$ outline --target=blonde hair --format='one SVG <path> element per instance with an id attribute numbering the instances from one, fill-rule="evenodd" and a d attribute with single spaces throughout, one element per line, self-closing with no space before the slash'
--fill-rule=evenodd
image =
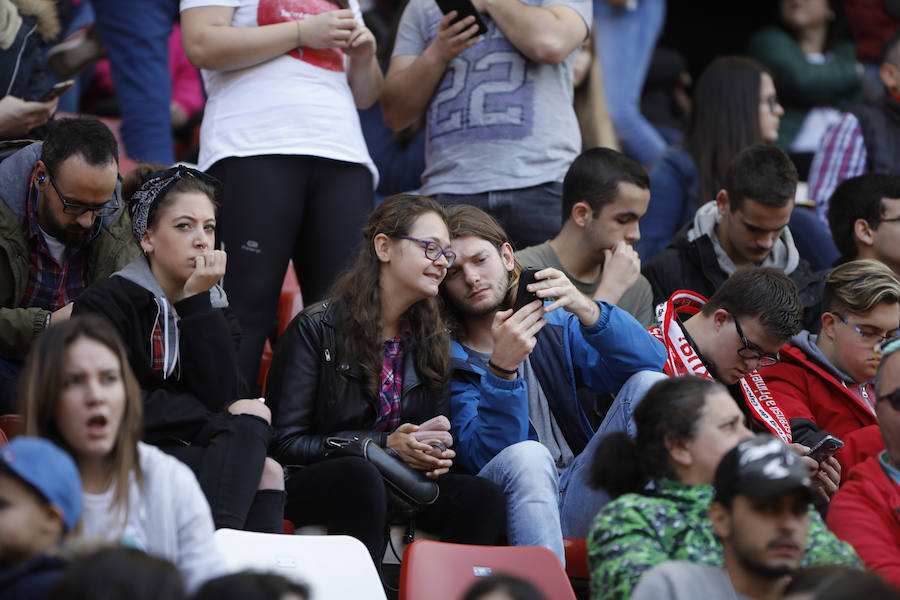
<path id="1" fill-rule="evenodd" d="M 900 281 L 889 267 L 879 261 L 868 259 L 849 261 L 835 268 L 827 275 L 822 295 L 822 312 L 846 312 L 852 314 L 862 314 L 870 311 L 883 302 L 900 303 Z"/>

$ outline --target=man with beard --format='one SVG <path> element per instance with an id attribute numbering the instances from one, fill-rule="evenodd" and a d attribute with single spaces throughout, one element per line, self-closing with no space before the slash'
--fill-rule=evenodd
<path id="1" fill-rule="evenodd" d="M 639 600 L 684 600 L 698 598 L 725 598 L 765 600 L 780 598 L 783 588 L 803 557 L 810 525 L 809 506 L 814 494 L 808 468 L 797 455 L 780 440 L 768 434 L 762 434 L 738 444 L 724 456 L 716 470 L 714 482 L 715 495 L 709 511 L 711 525 L 722 546 L 724 562 L 722 567 L 674 561 L 663 562 L 646 573 L 630 597 Z"/>
<path id="2" fill-rule="evenodd" d="M 68 319 L 73 302 L 91 282 L 108 276 L 138 256 L 139 250 L 132 240 L 130 223 L 122 206 L 119 183 L 117 142 L 108 128 L 99 121 L 86 119 L 62 119 L 52 126 L 44 142 L 34 143 L 10 155 L 0 163 L 0 414 L 14 411 L 15 384 L 24 356 L 34 338 L 53 322 Z"/>
<path id="3" fill-rule="evenodd" d="M 520 268 L 504 230 L 489 215 L 474 206 L 460 205 L 448 209 L 447 220 L 452 249 L 458 255 L 441 287 L 453 322 L 451 422 L 458 460 L 462 467 L 502 486 L 507 495 L 509 542 L 514 545 L 540 545 L 550 548 L 564 561 L 562 535 L 571 536 L 565 523 L 577 515 L 576 521 L 590 520 L 607 496 L 588 487 L 581 471 L 588 471 L 597 439 L 576 396 L 576 389 L 586 388 L 593 392 L 627 395 L 629 386 L 645 387 L 640 378 L 658 376 L 664 360 L 664 349 L 631 315 L 609 303 L 589 300 L 558 268 L 540 269 L 528 289 L 540 298 L 513 312 Z"/>

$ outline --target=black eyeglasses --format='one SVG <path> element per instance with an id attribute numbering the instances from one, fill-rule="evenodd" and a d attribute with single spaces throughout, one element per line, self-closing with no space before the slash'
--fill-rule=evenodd
<path id="1" fill-rule="evenodd" d="M 456 254 L 452 251 L 443 249 L 439 244 L 430 240 L 426 240 L 408 236 L 398 235 L 394 238 L 403 239 L 420 243 L 424 245 L 424 249 L 425 257 L 433 262 L 437 261 L 442 255 L 447 259 L 447 269 L 453 264 L 456 258 Z"/>
<path id="2" fill-rule="evenodd" d="M 873 345 L 882 343 L 896 336 L 900 330 L 900 329 L 891 330 L 883 334 L 877 331 L 867 330 L 849 322 L 844 316 L 836 312 L 832 311 L 830 312 L 846 325 L 854 330 L 861 336 L 862 340 Z"/>
<path id="3" fill-rule="evenodd" d="M 897 217 L 885 218 L 880 218 L 880 217 L 874 222 L 879 223 L 900 222 L 900 216 L 895 216 Z"/>
<path id="4" fill-rule="evenodd" d="M 767 105 L 770 112 L 774 114 L 776 111 L 776 107 L 780 104 L 778 99 L 776 95 L 771 95 L 771 96 L 761 99 L 761 103 L 763 103 Z"/>
<path id="5" fill-rule="evenodd" d="M 759 367 L 768 366 L 778 363 L 780 359 L 779 353 L 772 354 L 763 351 L 747 340 L 736 317 L 732 315 L 736 330 L 743 344 L 741 348 L 737 350 L 737 354 L 742 358 L 749 360 L 759 360 Z"/>
<path id="6" fill-rule="evenodd" d="M 116 188 L 113 193 L 113 197 L 105 203 L 100 205 L 91 205 L 67 199 L 60 191 L 57 186 L 52 175 L 48 169 L 47 174 L 51 184 L 63 205 L 63 212 L 68 215 L 79 216 L 90 211 L 96 216 L 104 217 L 113 215 L 120 209 L 121 203 L 118 186 Z"/>

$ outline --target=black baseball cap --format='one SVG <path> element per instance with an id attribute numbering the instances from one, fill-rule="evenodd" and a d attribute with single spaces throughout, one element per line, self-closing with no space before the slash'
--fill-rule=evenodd
<path id="1" fill-rule="evenodd" d="M 800 489 L 806 492 L 812 501 L 814 491 L 808 468 L 803 462 L 800 456 L 788 447 L 783 441 L 771 434 L 759 434 L 752 438 L 744 441 L 724 455 L 715 472 L 714 483 L 716 501 L 729 504 L 735 495 L 741 494 L 758 501 L 769 500 L 796 489 Z"/>

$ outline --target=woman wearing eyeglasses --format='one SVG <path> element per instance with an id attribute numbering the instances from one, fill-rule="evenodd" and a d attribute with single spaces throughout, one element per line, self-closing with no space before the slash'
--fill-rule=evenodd
<path id="1" fill-rule="evenodd" d="M 238 374 L 237 357 L 240 329 L 218 282 L 225 273 L 226 253 L 214 248 L 219 182 L 201 172 L 181 166 L 157 171 L 153 165 L 143 165 L 131 172 L 124 185 L 134 238 L 145 254 L 108 278 L 92 285 L 76 300 L 73 315 L 96 313 L 111 323 L 123 341 L 143 396 L 143 438 L 192 467 L 210 504 L 216 526 L 267 532 L 282 532 L 284 498 L 282 468 L 266 454 L 272 436 L 271 415 L 267 407 L 256 399 L 242 398 L 244 385 Z"/>
<path id="2" fill-rule="evenodd" d="M 428 442 L 439 441 L 450 447 L 449 420 L 450 341 L 437 296 L 439 286 L 456 256 L 446 249 L 450 239 L 441 205 L 426 196 L 399 195 L 387 199 L 375 209 L 363 234 L 363 245 L 353 266 L 335 284 L 330 299 L 309 307 L 293 320 L 279 341 L 267 378 L 267 402 L 272 409 L 276 434 L 273 456 L 288 468 L 286 516 L 297 525 L 325 523 L 330 533 L 356 536 L 367 546 L 376 565 L 381 564 L 388 507 L 385 487 L 377 469 L 362 457 L 330 457 L 327 437 L 367 437 L 437 482 L 441 492 L 436 501 L 416 516 L 416 526 L 438 533 L 445 542 L 493 544 L 505 523 L 503 494 L 493 483 L 477 477 L 448 473 L 455 451 L 435 449 Z M 439 424 L 420 427 L 438 416 Z"/>
<path id="3" fill-rule="evenodd" d="M 821 438 L 823 429 L 846 443 L 836 456 L 845 474 L 850 467 L 883 449 L 875 412 L 876 396 L 872 383 L 878 364 L 875 346 L 885 338 L 896 334 L 900 325 L 900 282 L 892 271 L 882 263 L 872 260 L 858 260 L 843 264 L 832 270 L 826 279 L 822 297 L 821 329 L 818 335 L 805 330 L 796 335 L 780 352 L 781 363 L 759 369 L 760 373 L 791 423 L 795 441 L 810 446 Z"/>

